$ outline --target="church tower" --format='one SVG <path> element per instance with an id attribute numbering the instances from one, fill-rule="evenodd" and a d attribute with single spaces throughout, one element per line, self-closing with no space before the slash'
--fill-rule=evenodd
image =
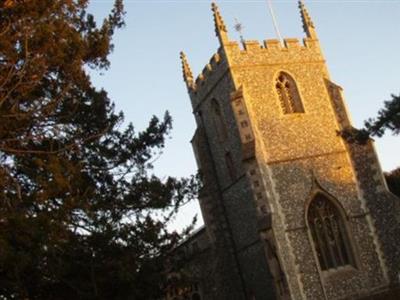
<path id="1" fill-rule="evenodd" d="M 398 291 L 400 260 L 400 218 L 399 199 L 388 191 L 371 139 L 364 145 L 346 142 L 339 133 L 352 126 L 344 103 L 342 89 L 331 80 L 321 49 L 315 27 L 303 3 L 299 1 L 299 9 L 306 36 L 301 43 L 298 39 L 266 40 L 261 44 L 257 41 L 245 41 L 242 45 L 229 39 L 227 29 L 216 4 L 212 4 L 216 33 L 221 47 L 195 80 L 185 55 L 181 53 L 184 79 L 189 92 L 197 127 L 192 142 L 197 162 L 204 184 L 199 200 L 212 250 L 214 275 L 213 288 L 202 294 L 205 299 L 392 299 Z"/>

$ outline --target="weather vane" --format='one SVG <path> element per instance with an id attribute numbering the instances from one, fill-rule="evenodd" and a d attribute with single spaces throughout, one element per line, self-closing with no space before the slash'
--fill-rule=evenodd
<path id="1" fill-rule="evenodd" d="M 243 37 L 243 36 L 242 32 L 244 27 L 243 27 L 242 23 L 239 22 L 237 18 L 235 18 L 235 23 L 234 28 L 239 34 L 240 38 L 240 42 L 241 42 L 243 46 L 245 42 L 245 41 Z"/>

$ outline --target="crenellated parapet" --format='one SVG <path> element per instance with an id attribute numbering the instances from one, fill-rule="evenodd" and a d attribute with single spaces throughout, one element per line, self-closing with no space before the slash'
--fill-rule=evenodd
<path id="1" fill-rule="evenodd" d="M 274 60 L 276 53 L 286 56 L 297 51 L 305 55 L 312 56 L 318 59 L 322 59 L 322 55 L 320 52 L 320 48 L 317 41 L 309 38 L 304 38 L 302 42 L 296 38 L 285 38 L 283 44 L 278 39 L 269 39 L 262 42 L 255 40 L 246 40 L 243 44 L 243 48 L 241 48 L 239 43 L 235 41 L 231 41 L 225 45 L 225 49 L 224 51 L 220 49 L 219 53 L 214 54 L 207 65 L 206 65 L 201 73 L 196 77 L 196 85 L 200 84 L 201 85 L 219 65 L 224 56 L 227 55 L 231 58 L 237 56 L 245 57 L 246 56 L 253 57 L 257 59 L 256 55 L 261 55 L 266 57 L 269 55 L 274 55 Z M 230 60 L 230 67 L 235 67 L 234 63 L 238 60 Z"/>
<path id="2" fill-rule="evenodd" d="M 229 40 L 227 28 L 216 4 L 212 3 L 212 8 L 214 20 L 215 31 L 220 43 L 220 47 L 217 53 L 213 55 L 200 74 L 194 78 L 186 58 L 182 52 L 181 56 L 183 69 L 183 76 L 192 100 L 192 104 L 194 109 L 221 78 L 221 77 L 230 73 L 232 80 L 235 81 L 231 70 L 237 67 L 247 67 L 261 65 L 267 65 L 279 63 L 283 64 L 324 62 L 318 40 L 315 33 L 315 29 L 310 17 L 303 3 L 301 1 L 299 5 L 306 36 L 302 41 L 296 38 L 286 38 L 282 42 L 276 39 L 269 39 L 262 42 L 255 40 L 251 40 L 243 41 L 242 45 L 238 42 Z"/>
<path id="3" fill-rule="evenodd" d="M 231 68 L 263 64 L 276 64 L 277 59 L 282 62 L 293 63 L 320 62 L 324 60 L 317 40 L 306 38 L 301 41 L 295 38 L 286 38 L 282 44 L 279 40 L 273 39 L 269 39 L 262 42 L 255 40 L 244 41 L 242 48 L 237 41 L 231 41 L 227 43 L 219 49 L 218 53 L 214 54 L 198 76 L 193 81 L 189 88 L 192 98 L 196 98 L 199 102 L 207 92 L 213 85 L 214 80 L 216 83 L 226 72 L 229 66 Z"/>
<path id="4" fill-rule="evenodd" d="M 241 49 L 241 52 L 245 53 L 248 52 L 254 52 L 259 50 L 267 53 L 273 51 L 286 51 L 295 49 L 296 50 L 304 50 L 317 51 L 320 49 L 317 41 L 313 39 L 308 38 L 304 38 L 301 44 L 300 39 L 294 38 L 285 38 L 283 41 L 283 45 L 278 39 L 272 39 L 264 40 L 262 44 L 256 40 L 252 40 L 244 41 L 244 49 Z M 237 44 L 237 48 L 239 48 L 238 42 Z"/>
<path id="5" fill-rule="evenodd" d="M 204 86 L 209 82 L 210 78 L 214 78 L 216 76 L 215 73 L 222 67 L 220 67 L 223 60 L 223 56 L 222 51 L 218 51 L 220 52 L 216 53 L 210 58 L 209 63 L 207 63 L 200 74 L 196 78 L 194 77 L 188 62 L 185 54 L 182 51 L 180 57 L 181 58 L 182 66 L 183 77 L 188 89 L 192 99 L 198 98 L 199 91 L 202 91 L 203 86 Z"/>
<path id="6" fill-rule="evenodd" d="M 295 38 L 287 38 L 283 40 L 283 45 L 278 39 L 272 39 L 264 40 L 262 44 L 256 40 L 250 40 L 244 41 L 243 46 L 245 47 L 241 51 L 245 53 L 248 52 L 256 52 L 259 50 L 266 52 L 267 51 L 285 51 L 293 49 L 301 49 L 308 50 L 306 49 L 314 50 L 319 49 L 313 39 L 304 39 L 302 44 L 299 39 Z"/>
<path id="7" fill-rule="evenodd" d="M 213 75 L 213 73 L 219 66 L 221 59 L 220 55 L 217 53 L 212 56 L 210 60 L 203 69 L 202 71 L 197 77 L 195 81 L 196 87 L 196 91 L 198 90 L 197 87 L 198 88 L 205 84 L 206 80 Z"/>
<path id="8" fill-rule="evenodd" d="M 226 47 L 226 52 L 229 59 L 230 68 L 249 67 L 262 65 L 266 66 L 280 64 L 299 64 L 319 62 L 325 62 L 317 40 L 306 38 L 301 42 L 298 38 L 286 38 L 282 42 L 276 39 L 269 39 L 262 42 L 252 40 L 250 41 L 244 41 L 243 48 L 237 43 L 230 43 L 229 47 Z"/>
<path id="9" fill-rule="evenodd" d="M 220 79 L 225 73 L 228 69 L 229 64 L 228 63 L 224 52 L 220 47 L 219 51 L 212 56 L 201 72 L 194 80 L 192 85 L 188 88 L 192 104 L 193 109 L 195 110 L 199 103 L 205 98 L 208 93 L 213 87 Z"/>

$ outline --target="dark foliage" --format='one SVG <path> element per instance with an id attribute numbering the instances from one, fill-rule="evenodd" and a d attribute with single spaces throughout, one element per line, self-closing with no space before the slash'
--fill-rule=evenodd
<path id="1" fill-rule="evenodd" d="M 392 99 L 384 102 L 384 108 L 379 111 L 377 117 L 368 119 L 365 123 L 365 127 L 368 132 L 371 136 L 375 136 L 382 137 L 386 129 L 388 129 L 396 135 L 400 133 L 400 95 L 398 96 L 391 94 Z"/>
<path id="2" fill-rule="evenodd" d="M 377 118 L 371 118 L 365 121 L 365 127 L 361 129 L 351 128 L 344 130 L 339 134 L 349 142 L 356 142 L 362 144 L 366 143 L 369 138 L 375 136 L 380 137 L 384 134 L 387 129 L 391 131 L 394 135 L 398 135 L 400 132 L 400 95 L 398 96 L 391 94 L 392 99 L 384 102 L 384 109 L 379 110 Z"/>
<path id="3" fill-rule="evenodd" d="M 115 0 L 114 8 L 100 26 L 96 25 L 94 17 L 87 13 L 88 0 L 7 0 L 0 5 L 0 299 L 150 299 L 158 297 L 165 274 L 162 272 L 164 259 L 181 238 L 177 233 L 167 231 L 166 226 L 182 203 L 193 197 L 196 187 L 195 180 L 170 178 L 162 180 L 150 174 L 152 157 L 164 147 L 165 136 L 171 131 L 171 118 L 167 113 L 161 121 L 154 116 L 146 130 L 137 134 L 131 124 L 121 131 L 123 116 L 114 112 L 114 107 L 104 90 L 98 90 L 92 85 L 87 69 L 102 70 L 109 66 L 108 55 L 112 50 L 112 37 L 115 30 L 123 26 L 123 0 Z"/>

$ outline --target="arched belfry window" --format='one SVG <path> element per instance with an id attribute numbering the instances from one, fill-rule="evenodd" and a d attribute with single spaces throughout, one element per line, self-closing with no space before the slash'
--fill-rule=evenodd
<path id="1" fill-rule="evenodd" d="M 323 194 L 318 193 L 311 202 L 308 208 L 307 219 L 308 224 L 320 266 L 321 270 L 328 270 L 347 265 L 354 265 L 354 257 L 351 248 L 345 224 L 345 221 L 339 207 L 331 200 Z"/>
<path id="2" fill-rule="evenodd" d="M 275 87 L 280 100 L 281 106 L 285 114 L 292 113 L 304 113 L 304 108 L 300 96 L 296 83 L 292 77 L 288 74 L 284 72 L 280 72 L 276 78 Z"/>
<path id="3" fill-rule="evenodd" d="M 225 124 L 223 118 L 220 106 L 217 101 L 216 99 L 212 99 L 211 106 L 212 112 L 213 114 L 214 124 L 216 128 L 217 133 L 220 140 L 223 141 L 227 138 L 227 129 Z"/>

